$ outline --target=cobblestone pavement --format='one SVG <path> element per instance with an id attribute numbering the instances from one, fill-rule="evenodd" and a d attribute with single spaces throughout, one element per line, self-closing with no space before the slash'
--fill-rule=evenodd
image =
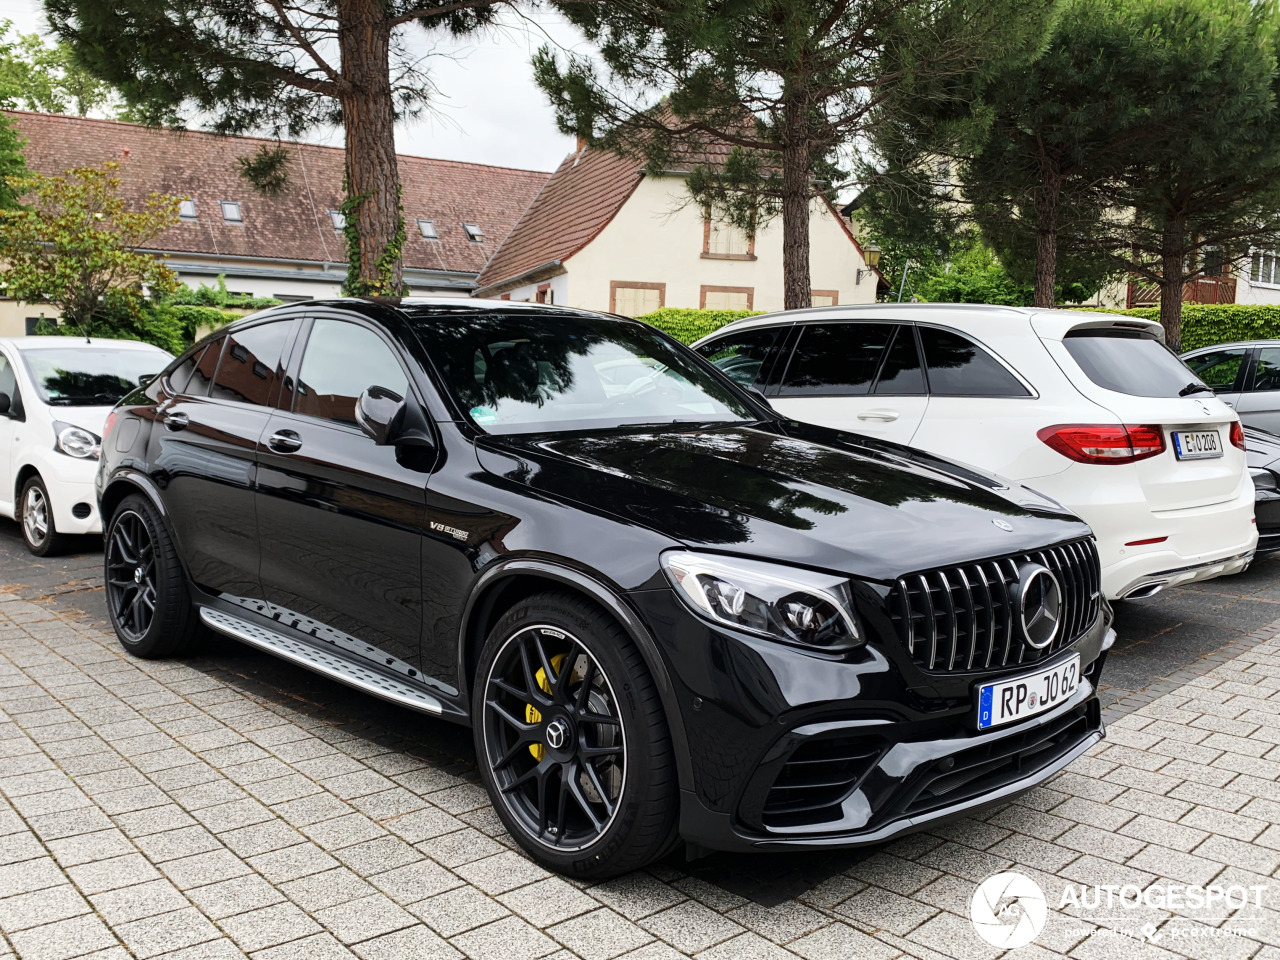
<path id="1" fill-rule="evenodd" d="M 514 850 L 478 786 L 468 731 L 403 711 L 228 642 L 186 662 L 130 660 L 92 616 L 76 615 L 70 605 L 91 599 L 96 557 L 79 587 L 67 567 L 39 603 L 28 598 L 34 576 L 0 593 L 0 955 L 59 960 L 73 957 L 304 960 L 460 957 L 659 960 L 684 954 L 715 960 L 789 958 L 995 957 L 968 921 L 976 882 L 1009 868 L 1039 882 L 1050 906 L 1046 928 L 1018 957 L 1251 957 L 1280 960 L 1280 899 L 1271 892 L 1280 868 L 1280 620 L 1245 634 L 1237 617 L 1196 657 L 1122 701 L 1108 740 L 1050 783 L 995 811 L 868 851 L 803 856 L 714 856 L 689 864 L 676 856 L 647 871 L 598 885 L 572 883 L 542 871 Z M 1155 883 L 1259 887 L 1260 907 L 1202 910 L 1059 905 L 1078 885 Z M 1151 630 L 1128 634 L 1134 647 L 1158 643 L 1160 614 L 1157 607 L 1123 613 Z M 1275 589 L 1240 577 L 1240 599 Z M 1208 617 L 1239 602 L 1205 599 Z"/>

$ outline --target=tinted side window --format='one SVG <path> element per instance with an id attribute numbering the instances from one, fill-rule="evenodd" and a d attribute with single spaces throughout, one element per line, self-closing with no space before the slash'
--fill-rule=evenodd
<path id="1" fill-rule="evenodd" d="M 1187 359 L 1186 364 L 1205 384 L 1218 390 L 1231 390 L 1235 384 L 1246 353 L 1244 348 L 1236 348 L 1212 351 Z"/>
<path id="2" fill-rule="evenodd" d="M 917 348 L 914 329 L 909 326 L 898 327 L 873 391 L 877 394 L 905 396 L 922 395 L 926 392 L 923 372 Z"/>
<path id="3" fill-rule="evenodd" d="M 734 381 L 745 387 L 759 387 L 770 352 L 784 332 L 784 328 L 758 329 L 729 335 L 698 347 L 698 352 Z"/>
<path id="4" fill-rule="evenodd" d="M 1280 390 L 1280 349 L 1270 347 L 1259 350 L 1252 389 L 1256 391 L 1275 390 Z"/>
<path id="5" fill-rule="evenodd" d="M 353 425 L 355 406 L 359 395 L 371 386 L 381 386 L 404 398 L 408 390 L 407 378 L 394 353 L 381 338 L 371 331 L 357 324 L 331 319 L 317 319 L 314 324 L 303 355 L 294 408 L 297 413 Z"/>
<path id="6" fill-rule="evenodd" d="M 832 323 L 806 325 L 802 330 L 799 342 L 791 358 L 781 389 L 781 394 L 794 396 L 813 395 L 859 395 L 868 393 L 894 333 L 895 325 L 885 323 Z"/>
<path id="7" fill-rule="evenodd" d="M 983 348 L 965 336 L 951 331 L 922 327 L 920 331 L 928 373 L 930 393 L 934 395 L 1012 397 L 1025 397 L 1031 394 L 1005 367 Z"/>
<path id="8" fill-rule="evenodd" d="M 221 338 L 214 341 L 207 346 L 196 366 L 185 388 L 186 394 L 190 396 L 207 396 L 216 371 L 223 347 L 224 342 Z"/>
<path id="9" fill-rule="evenodd" d="M 176 365 L 167 377 L 169 392 L 173 394 L 180 394 L 184 393 L 204 355 L 211 348 L 207 346 L 193 352 Z"/>
<path id="10" fill-rule="evenodd" d="M 292 322 L 288 320 L 267 323 L 228 335 L 211 394 L 214 397 L 262 405 L 270 405 L 274 389 L 280 378 L 279 366 L 283 347 Z"/>

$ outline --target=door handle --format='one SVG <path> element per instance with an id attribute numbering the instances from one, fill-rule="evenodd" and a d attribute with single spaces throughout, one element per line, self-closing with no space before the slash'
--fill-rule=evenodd
<path id="1" fill-rule="evenodd" d="M 184 429 L 189 425 L 190 419 L 187 414 L 180 412 L 168 412 L 163 416 L 163 421 L 165 425 L 169 430 L 176 431 Z"/>
<path id="2" fill-rule="evenodd" d="M 281 453 L 290 453 L 295 452 L 301 448 L 302 442 L 298 434 L 291 430 L 281 430 L 271 436 L 267 442 L 268 447 L 274 451 Z"/>
<path id="3" fill-rule="evenodd" d="M 899 411 L 883 408 L 865 410 L 857 415 L 858 420 L 871 421 L 892 422 L 897 420 L 900 415 Z"/>

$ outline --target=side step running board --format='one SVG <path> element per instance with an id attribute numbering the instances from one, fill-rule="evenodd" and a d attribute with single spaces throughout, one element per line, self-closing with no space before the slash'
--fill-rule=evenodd
<path id="1" fill-rule="evenodd" d="M 207 625 L 219 632 L 326 676 L 388 701 L 420 711 L 438 715 L 444 713 L 441 702 L 418 688 L 339 656 L 224 612 L 201 606 L 200 617 Z"/>

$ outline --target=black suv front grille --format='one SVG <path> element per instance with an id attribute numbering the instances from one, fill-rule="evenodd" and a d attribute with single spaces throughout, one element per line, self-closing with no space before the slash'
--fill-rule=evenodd
<path id="1" fill-rule="evenodd" d="M 766 797 L 761 820 L 768 827 L 791 826 L 822 822 L 839 818 L 841 805 L 878 761 L 884 748 L 880 741 L 871 738 L 839 736 L 814 738 L 802 743 L 786 761 Z"/>
<path id="2" fill-rule="evenodd" d="M 1084 538 L 1040 550 L 909 575 L 898 580 L 891 599 L 891 613 L 902 640 L 916 665 L 929 672 L 964 672 L 1004 667 L 1042 660 L 1078 639 L 1096 620 L 1101 607 L 1100 562 L 1093 540 Z M 1037 651 L 1023 637 L 1015 599 L 1020 562 L 1040 563 L 1056 575 L 1062 591 L 1060 627 L 1053 643 Z"/>

